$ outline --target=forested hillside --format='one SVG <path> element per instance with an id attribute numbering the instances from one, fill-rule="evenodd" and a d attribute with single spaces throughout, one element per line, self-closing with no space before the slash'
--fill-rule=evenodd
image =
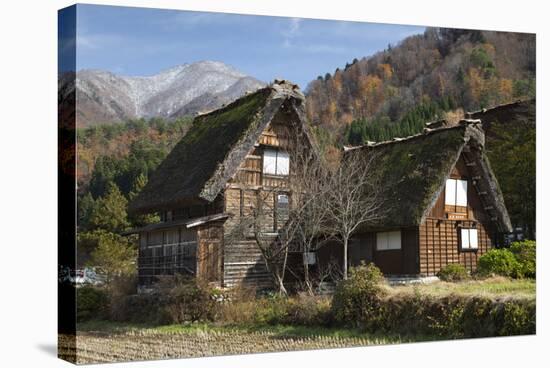
<path id="1" fill-rule="evenodd" d="M 113 181 L 127 194 L 137 177 L 142 174 L 147 177 L 150 171 L 155 168 L 171 149 L 183 136 L 189 128 L 193 118 L 188 117 L 170 121 L 160 118 L 130 120 L 122 124 L 118 123 L 94 126 L 77 130 L 78 165 L 77 172 L 80 192 L 89 191 L 95 196 L 102 195 L 109 181 Z"/>
<path id="2" fill-rule="evenodd" d="M 336 142 L 358 144 L 368 140 L 377 141 L 413 134 L 421 130 L 427 120 L 435 119 L 459 108 L 468 111 L 476 110 L 523 98 L 535 97 L 535 35 L 499 32 L 444 29 L 427 29 L 423 35 L 413 36 L 372 56 L 354 60 L 331 74 L 320 76 L 309 84 L 307 91 L 307 114 L 312 124 L 331 133 Z"/>

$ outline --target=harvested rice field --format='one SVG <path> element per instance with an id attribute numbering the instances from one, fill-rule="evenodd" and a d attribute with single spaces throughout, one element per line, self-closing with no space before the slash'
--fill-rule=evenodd
<path id="1" fill-rule="evenodd" d="M 304 330 L 297 333 L 287 332 L 283 329 L 270 329 L 253 331 L 234 329 L 198 329 L 174 328 L 165 330 L 161 328 L 133 328 L 123 331 L 93 331 L 79 332 L 76 338 L 76 345 L 74 338 L 68 335 L 60 335 L 59 340 L 59 351 L 60 357 L 78 364 L 82 364 L 178 358 L 184 358 L 225 355 L 287 351 L 351 347 L 406 342 L 398 338 L 378 338 L 366 336 L 332 333 L 303 336 Z"/>

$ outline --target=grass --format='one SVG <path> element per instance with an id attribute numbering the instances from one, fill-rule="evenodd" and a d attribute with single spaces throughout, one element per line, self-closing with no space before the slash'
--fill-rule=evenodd
<path id="1" fill-rule="evenodd" d="M 444 296 L 453 294 L 464 295 L 472 295 L 494 297 L 506 297 L 535 299 L 536 295 L 536 284 L 535 280 L 529 279 L 510 279 L 502 277 L 495 277 L 483 280 L 472 280 L 460 282 L 445 282 L 441 281 L 428 284 L 397 286 L 389 287 L 391 294 L 400 293 L 411 293 L 418 292 L 425 295 L 440 296 Z"/>

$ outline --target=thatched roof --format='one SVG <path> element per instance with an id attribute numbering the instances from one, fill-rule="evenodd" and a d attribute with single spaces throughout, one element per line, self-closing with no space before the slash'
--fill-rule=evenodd
<path id="1" fill-rule="evenodd" d="M 465 115 L 467 119 L 481 120 L 482 126 L 487 136 L 491 135 L 491 129 L 494 124 L 516 124 L 520 123 L 535 124 L 536 116 L 536 99 L 521 100 L 513 102 L 482 109 L 478 111 L 470 112 L 466 112 Z M 425 124 L 427 128 L 433 129 L 452 126 L 457 123 L 443 119 L 434 121 L 428 122 Z"/>
<path id="2" fill-rule="evenodd" d="M 345 153 L 345 158 L 356 154 L 365 155 L 374 155 L 369 168 L 379 183 L 381 203 L 380 216 L 381 220 L 368 226 L 374 228 L 394 228 L 420 225 L 424 220 L 445 187 L 445 182 L 462 153 L 467 156 L 468 160 L 476 163 L 476 190 L 489 193 L 485 196 L 486 204 L 494 209 L 489 215 L 501 231 L 512 231 L 511 224 L 500 189 L 483 150 L 485 141 L 479 120 L 462 121 L 456 126 L 436 129 L 426 129 L 423 133 L 410 137 L 348 149 Z"/>
<path id="3" fill-rule="evenodd" d="M 527 122 L 534 124 L 536 119 L 536 99 L 529 99 L 527 100 L 518 101 L 511 103 L 505 104 L 474 112 L 469 112 L 465 115 L 472 119 L 479 119 L 482 121 L 483 127 L 486 131 L 490 130 L 490 126 L 495 123 L 506 124 L 510 123 Z"/>
<path id="4" fill-rule="evenodd" d="M 236 172 L 240 164 L 254 147 L 261 134 L 278 112 L 282 111 L 301 126 L 305 127 L 305 106 L 304 97 L 296 85 L 285 81 L 275 81 L 273 84 L 243 97 L 224 107 L 209 113 L 196 117 L 189 131 L 174 148 L 151 176 L 148 183 L 129 207 L 130 212 L 151 212 L 173 207 L 179 203 L 207 203 L 213 201 L 228 181 Z"/>

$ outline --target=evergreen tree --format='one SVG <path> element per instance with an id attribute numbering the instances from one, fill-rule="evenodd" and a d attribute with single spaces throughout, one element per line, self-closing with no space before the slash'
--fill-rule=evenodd
<path id="1" fill-rule="evenodd" d="M 160 222 L 160 218 L 158 214 L 138 214 L 129 216 L 129 219 L 132 226 L 139 227 L 154 223 Z M 144 174 L 140 174 L 134 182 L 132 189 L 129 194 L 129 200 L 132 201 L 139 193 L 143 189 L 147 183 L 147 178 Z"/>
<path id="2" fill-rule="evenodd" d="M 99 274 L 104 276 L 108 285 L 115 277 L 129 276 L 134 274 L 136 270 L 137 251 L 136 247 L 128 238 L 108 232 L 100 230 L 90 234 L 89 238 L 96 242 L 96 247 L 91 253 L 91 257 L 87 265 L 95 268 Z"/>
<path id="3" fill-rule="evenodd" d="M 88 229 L 89 225 L 89 221 L 92 213 L 96 205 L 95 201 L 93 197 L 90 192 L 88 192 L 77 200 L 77 212 L 78 210 L 77 226 L 81 229 Z"/>
<path id="4" fill-rule="evenodd" d="M 125 230 L 129 225 L 127 217 L 127 206 L 128 202 L 115 183 L 109 183 L 106 195 L 96 200 L 96 204 L 90 216 L 90 225 L 94 228 L 102 229 L 113 232 L 119 232 Z"/>

